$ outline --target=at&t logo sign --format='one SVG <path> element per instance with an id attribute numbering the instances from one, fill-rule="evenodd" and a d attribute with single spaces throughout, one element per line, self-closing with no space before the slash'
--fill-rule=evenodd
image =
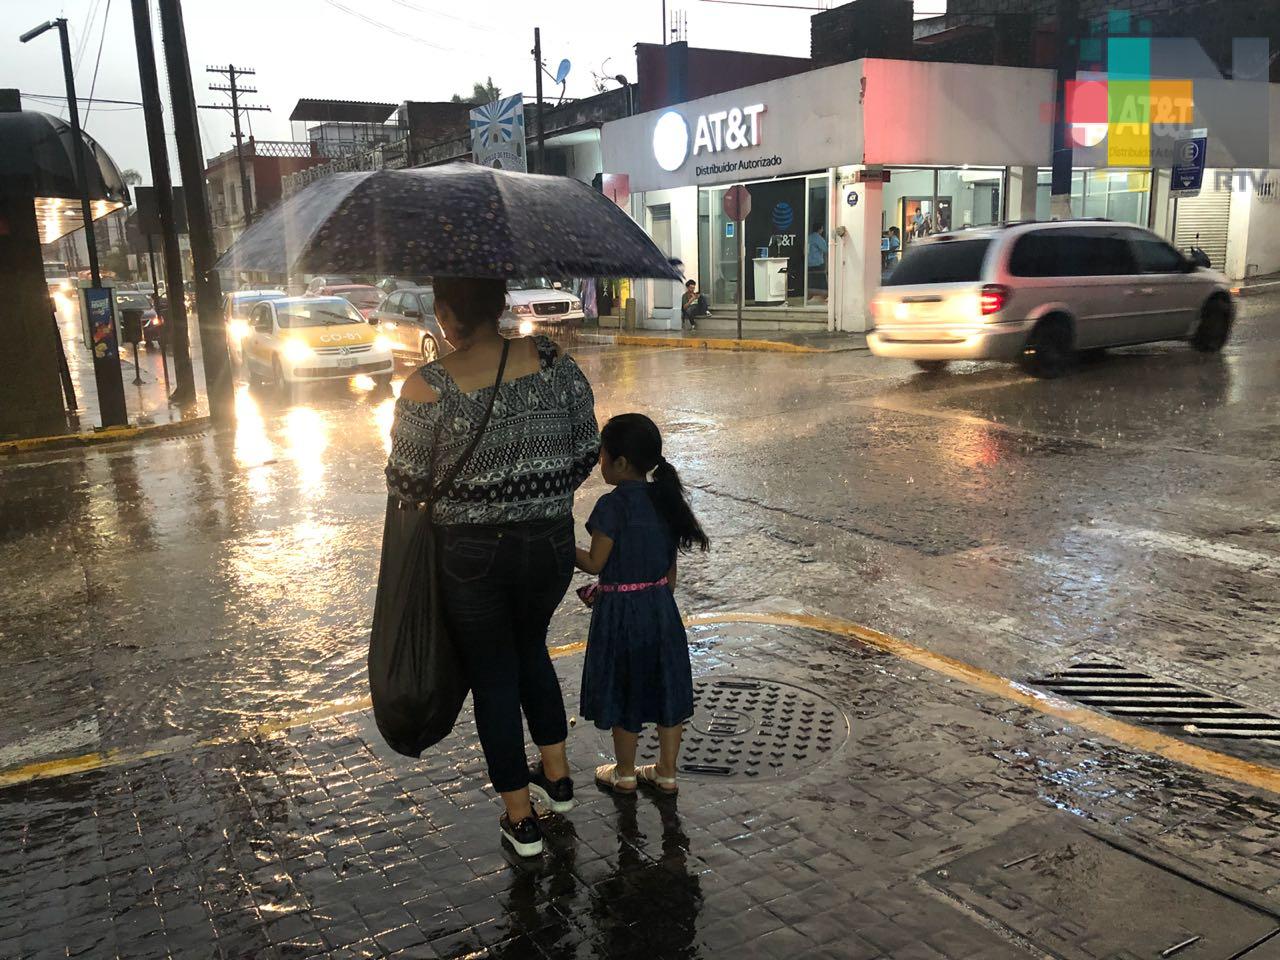
<path id="1" fill-rule="evenodd" d="M 759 146 L 761 142 L 762 116 L 766 109 L 762 103 L 702 114 L 697 117 L 692 138 L 692 154 L 696 156 Z M 661 168 L 669 172 L 677 171 L 685 162 L 690 154 L 691 137 L 688 123 L 678 111 L 670 110 L 660 116 L 654 128 L 653 141 L 654 156 Z"/>

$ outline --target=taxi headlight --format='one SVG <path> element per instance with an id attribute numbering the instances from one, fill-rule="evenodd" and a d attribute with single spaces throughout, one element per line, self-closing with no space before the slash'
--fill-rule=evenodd
<path id="1" fill-rule="evenodd" d="M 241 319 L 232 319 L 227 323 L 228 334 L 230 338 L 238 344 L 242 343 L 249 335 L 251 331 L 251 327 L 247 322 Z"/>
<path id="2" fill-rule="evenodd" d="M 391 340 L 385 336 L 378 334 L 374 340 L 374 346 L 376 350 L 388 352 L 392 350 L 393 345 Z"/>
<path id="3" fill-rule="evenodd" d="M 533 334 L 534 330 L 534 325 L 531 320 L 525 319 L 520 322 L 518 329 L 519 334 L 522 336 L 529 336 Z"/>
<path id="4" fill-rule="evenodd" d="M 533 310 L 532 306 L 525 304 L 517 304 L 512 307 L 513 314 L 518 315 L 533 315 Z"/>
<path id="5" fill-rule="evenodd" d="M 284 342 L 283 346 L 283 350 L 285 357 L 290 363 L 295 364 L 305 361 L 313 355 L 313 350 L 308 344 L 299 339 L 289 339 Z"/>

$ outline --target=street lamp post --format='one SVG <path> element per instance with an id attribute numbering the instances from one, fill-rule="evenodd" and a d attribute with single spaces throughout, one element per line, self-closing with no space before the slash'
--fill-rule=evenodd
<path id="1" fill-rule="evenodd" d="M 81 132 L 66 17 L 45 22 L 20 36 L 21 42 L 26 43 L 56 27 L 59 32 L 70 122 L 74 142 L 72 148 L 74 170 L 80 199 L 91 274 L 91 286 L 83 303 L 88 303 L 90 312 L 91 345 L 102 427 L 127 425 L 128 419 L 119 360 L 113 308 L 110 294 L 102 289 L 100 270 L 89 191 L 85 147 Z"/>

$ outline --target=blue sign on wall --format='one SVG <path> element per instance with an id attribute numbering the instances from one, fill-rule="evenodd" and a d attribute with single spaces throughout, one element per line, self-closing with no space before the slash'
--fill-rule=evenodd
<path id="1" fill-rule="evenodd" d="M 855 207 L 859 202 L 859 196 L 856 190 L 850 190 L 846 199 L 847 204 L 851 207 Z"/>
<path id="2" fill-rule="evenodd" d="M 1171 182 L 1171 198 L 1198 196 L 1202 188 L 1207 150 L 1207 137 L 1194 137 L 1180 140 L 1175 143 Z"/>

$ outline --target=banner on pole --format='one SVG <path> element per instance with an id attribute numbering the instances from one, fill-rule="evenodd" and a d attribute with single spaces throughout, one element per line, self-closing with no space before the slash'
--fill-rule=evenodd
<path id="1" fill-rule="evenodd" d="M 508 170 L 527 172 L 524 109 L 522 93 L 471 109 L 469 122 L 474 160 L 477 164 Z"/>

